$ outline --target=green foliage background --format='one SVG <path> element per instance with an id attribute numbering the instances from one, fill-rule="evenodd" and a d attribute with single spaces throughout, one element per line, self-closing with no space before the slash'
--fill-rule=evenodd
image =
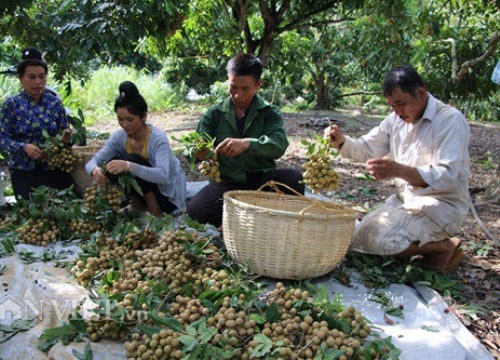
<path id="1" fill-rule="evenodd" d="M 91 120 L 107 115 L 111 109 L 118 83 L 126 79 L 136 80 L 153 110 L 186 106 L 185 96 L 191 89 L 207 97 L 202 100 L 206 103 L 216 101 L 224 95 L 225 67 L 228 59 L 239 51 L 257 54 L 266 64 L 262 92 L 265 98 L 280 106 L 286 105 L 301 109 L 332 109 L 349 103 L 369 107 L 385 104 L 379 93 L 383 74 L 396 64 L 412 64 L 422 74 L 429 90 L 439 98 L 460 108 L 470 120 L 499 121 L 500 87 L 489 80 L 500 55 L 499 44 L 490 42 L 500 30 L 500 0 L 477 1 L 457 0 L 394 0 L 386 2 L 371 0 L 292 0 L 288 2 L 231 0 L 200 0 L 187 2 L 176 0 L 119 1 L 99 0 L 35 0 L 10 3 L 0 11 L 0 33 L 4 34 L 0 44 L 0 66 L 4 68 L 18 62 L 22 47 L 35 45 L 46 52 L 52 73 L 51 84 L 59 89 L 69 108 L 82 108 Z M 452 81 L 463 62 L 485 55 L 483 61 L 471 68 L 460 82 Z M 0 78 L 1 100 L 17 87 L 8 79 Z"/>

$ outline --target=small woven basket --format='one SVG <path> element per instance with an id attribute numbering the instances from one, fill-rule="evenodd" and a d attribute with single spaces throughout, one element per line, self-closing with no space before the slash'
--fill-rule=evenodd
<path id="1" fill-rule="evenodd" d="M 341 262 L 349 247 L 358 212 L 348 206 L 310 198 L 273 192 L 236 190 L 224 193 L 223 218 L 223 235 L 225 244 L 229 253 L 235 262 L 250 265 L 251 269 L 259 275 L 281 279 L 303 279 L 321 276 L 331 271 Z"/>
<path id="2" fill-rule="evenodd" d="M 101 149 L 103 145 L 99 143 L 93 145 L 81 146 L 73 146 L 73 151 L 78 154 L 82 155 L 82 160 L 80 164 L 76 164 L 71 174 L 76 186 L 78 192 L 83 196 L 87 188 L 93 185 L 93 180 L 91 176 L 85 171 L 85 166 L 88 161 Z"/>

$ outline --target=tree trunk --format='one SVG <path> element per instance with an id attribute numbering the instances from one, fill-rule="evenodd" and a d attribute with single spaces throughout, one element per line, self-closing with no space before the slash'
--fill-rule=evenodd
<path id="1" fill-rule="evenodd" d="M 331 90 L 331 86 L 330 81 L 326 78 L 325 73 L 322 73 L 314 77 L 314 81 L 316 88 L 316 99 L 317 103 L 315 108 L 318 110 L 329 110 L 331 106 L 332 101 Z"/>

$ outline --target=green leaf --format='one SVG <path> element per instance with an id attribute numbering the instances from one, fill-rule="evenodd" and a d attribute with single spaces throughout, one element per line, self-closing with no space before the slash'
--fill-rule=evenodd
<path id="1" fill-rule="evenodd" d="M 81 353 L 75 349 L 72 350 L 73 355 L 79 360 L 93 360 L 93 354 L 90 347 L 90 343 L 87 343 L 86 347 L 85 348 L 84 353 Z"/>
<path id="2" fill-rule="evenodd" d="M 214 327 L 210 327 L 208 330 L 202 333 L 201 332 L 200 341 L 203 343 L 207 344 L 217 333 L 217 329 Z"/>
<path id="3" fill-rule="evenodd" d="M 329 291 L 327 287 L 324 285 L 322 284 L 318 286 L 318 290 L 315 297 L 317 301 L 321 301 L 326 300 L 324 301 L 329 301 Z"/>
<path id="4" fill-rule="evenodd" d="M 267 321 L 271 323 L 276 322 L 279 318 L 280 317 L 278 305 L 275 303 L 273 303 L 268 309 L 266 312 L 266 317 Z"/>
<path id="5" fill-rule="evenodd" d="M 166 316 L 168 317 L 162 318 L 158 317 L 155 313 L 152 312 L 149 314 L 151 319 L 156 323 L 165 325 L 169 328 L 177 332 L 182 331 L 183 329 L 182 325 L 176 320 L 172 317 Z"/>
<path id="6" fill-rule="evenodd" d="M 431 332 L 440 332 L 440 330 L 432 326 L 423 325 L 420 327 L 424 330 Z"/>
<path id="7" fill-rule="evenodd" d="M 69 319 L 69 323 L 78 331 L 82 333 L 85 333 L 86 331 L 86 323 L 84 319 L 76 318 L 78 319 Z"/>
<path id="8" fill-rule="evenodd" d="M 188 334 L 192 336 L 196 336 L 197 335 L 197 331 L 196 330 L 193 326 L 189 325 L 187 325 L 185 329 Z"/>
<path id="9" fill-rule="evenodd" d="M 147 325 L 141 324 L 137 324 L 137 328 L 139 329 L 145 334 L 150 337 L 155 334 L 159 333 L 162 329 L 163 328 L 149 326 Z"/>
<path id="10" fill-rule="evenodd" d="M 182 335 L 178 337 L 179 341 L 183 343 L 185 346 L 184 345 L 184 350 L 185 352 L 189 352 L 198 344 L 198 340 L 195 337 L 187 335 Z"/>
<path id="11" fill-rule="evenodd" d="M 270 353 L 272 345 L 271 345 L 260 343 L 255 347 L 251 353 L 251 358 L 256 357 L 260 357 L 265 356 L 265 355 Z"/>
<path id="12" fill-rule="evenodd" d="M 268 345 L 272 345 L 272 340 L 268 337 L 266 335 L 260 334 L 258 334 L 254 336 L 254 340 L 260 343 L 261 344 Z"/>
<path id="13" fill-rule="evenodd" d="M 249 315 L 249 318 L 253 320 L 258 324 L 264 324 L 266 322 L 265 318 L 258 314 L 253 313 Z"/>
<path id="14" fill-rule="evenodd" d="M 1 240 L 1 243 L 4 249 L 4 252 L 8 254 L 15 253 L 16 251 L 15 246 L 13 242 L 10 238 L 6 238 Z"/>
<path id="15" fill-rule="evenodd" d="M 403 310 L 398 306 L 392 306 L 385 308 L 384 311 L 386 314 L 404 319 L 404 317 Z"/>
<path id="16" fill-rule="evenodd" d="M 53 328 L 46 329 L 41 335 L 40 338 L 44 339 L 48 339 L 52 337 L 60 337 L 65 335 L 69 335 L 77 331 L 76 327 L 71 324 L 66 324 L 61 326 Z"/>
<path id="17" fill-rule="evenodd" d="M 37 324 L 33 321 L 35 319 L 22 319 L 13 321 L 10 325 L 6 325 L 0 324 L 0 344 L 6 341 L 13 336 L 22 331 L 27 331 Z"/>
<path id="18" fill-rule="evenodd" d="M 38 349 L 44 352 L 48 352 L 52 346 L 53 346 L 57 343 L 58 339 L 57 337 L 52 337 L 54 338 L 48 338 L 48 339 L 43 341 L 38 347 Z"/>

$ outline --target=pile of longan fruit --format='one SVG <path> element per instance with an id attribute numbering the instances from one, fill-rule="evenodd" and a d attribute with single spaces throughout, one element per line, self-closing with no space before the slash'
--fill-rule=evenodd
<path id="1" fill-rule="evenodd" d="M 44 152 L 47 158 L 47 163 L 50 169 L 58 169 L 66 172 L 71 173 L 76 165 L 82 162 L 82 155 L 74 152 L 71 146 L 62 142 L 57 145 L 52 145 L 47 148 Z"/>
<path id="2" fill-rule="evenodd" d="M 210 265 L 220 263 L 222 257 L 214 245 L 210 243 L 206 248 L 212 251 L 208 256 L 205 264 L 201 264 L 199 260 L 186 252 L 184 244 L 189 238 L 183 230 L 167 231 L 162 234 L 156 243 L 140 241 L 141 246 L 137 245 L 116 260 L 123 258 L 123 267 L 120 279 L 114 282 L 112 288 L 104 286 L 104 290 L 116 295 L 124 291 L 149 292 L 151 279 L 157 282 L 164 281 L 174 294 L 179 294 L 185 284 L 193 284 L 193 294 L 198 295 L 209 287 L 218 290 L 228 286 L 230 282 L 224 270 L 214 270 Z"/>
<path id="3" fill-rule="evenodd" d="M 233 351 L 232 359 L 253 359 L 252 352 L 260 345 L 254 335 L 263 334 L 273 342 L 273 358 L 290 359 L 312 359 L 321 353 L 320 348 L 339 350 L 338 359 L 364 359 L 365 352 L 363 345 L 371 329 L 359 311 L 352 306 L 337 314 L 329 313 L 315 305 L 311 296 L 305 291 L 298 289 L 286 289 L 282 283 L 278 283 L 275 288 L 267 295 L 266 302 L 268 306 L 277 306 L 279 318 L 273 322 L 257 323 L 250 315 L 257 312 L 251 302 L 247 302 L 244 293 L 233 299 L 227 296 L 223 298 L 217 310 L 207 308 L 197 299 L 178 295 L 170 308 L 170 314 L 183 325 L 190 324 L 202 318 L 206 319 L 207 329 L 215 327 L 217 331 L 210 339 L 210 345 Z M 128 358 L 137 359 L 147 358 L 151 359 L 180 358 L 187 355 L 182 351 L 183 345 L 179 338 L 183 333 L 168 329 L 162 329 L 151 335 L 133 334 L 125 344 Z M 345 322 L 349 331 L 344 332 L 330 325 L 337 322 Z M 298 307 L 307 302 L 309 310 L 298 312 Z"/>
<path id="4" fill-rule="evenodd" d="M 132 258 L 134 250 L 129 247 L 131 245 L 123 244 L 112 238 L 102 236 L 96 239 L 95 247 L 91 248 L 91 246 L 87 244 L 82 244 L 82 250 L 88 253 L 99 254 L 94 256 L 89 256 L 86 254 L 77 259 L 75 264 L 71 270 L 71 274 L 75 276 L 78 282 L 84 287 L 89 286 L 98 273 L 104 276 L 106 271 L 113 269 L 113 265 L 122 262 L 127 263 L 127 259 Z M 146 239 L 145 244 L 149 244 L 149 232 L 145 231 Z M 134 231 L 128 234 L 136 234 Z"/>
<path id="5" fill-rule="evenodd" d="M 272 356 L 287 359 L 312 359 L 326 349 L 339 350 L 338 359 L 363 359 L 365 354 L 364 343 L 371 330 L 364 317 L 352 305 L 338 313 L 316 302 L 309 292 L 298 288 L 289 288 L 278 282 L 273 290 L 259 295 L 231 294 L 233 284 L 229 273 L 226 269 L 217 270 L 210 265 L 221 264 L 217 247 L 209 242 L 205 248 L 211 256 L 199 259 L 187 250 L 192 243 L 205 240 L 198 234 L 178 229 L 171 231 L 166 231 L 155 237 L 153 232 L 131 232 L 121 242 L 111 238 L 99 238 L 88 251 L 98 255 L 88 257 L 83 253 L 71 271 L 85 287 L 96 280 L 94 276 L 106 276 L 106 269 L 120 272 L 120 276 L 110 284 L 105 284 L 101 287 L 105 292 L 121 299 L 114 308 L 125 314 L 125 320 L 118 322 L 102 317 L 87 322 L 87 333 L 93 342 L 103 338 L 126 339 L 125 345 L 127 357 L 134 359 L 179 359 L 187 355 L 185 345 L 181 340 L 186 331 L 169 329 L 156 322 L 147 335 L 138 332 L 127 336 L 127 326 L 143 323 L 153 326 L 149 311 L 160 310 L 152 308 L 153 304 L 146 302 L 157 284 L 166 284 L 165 301 L 161 310 L 167 312 L 184 329 L 204 322 L 213 334 L 206 345 L 230 351 L 233 359 L 251 359 L 260 343 L 256 335 L 268 337 L 272 343 Z M 208 304 L 197 297 L 207 289 L 217 293 L 224 291 L 228 294 Z M 272 308 L 274 316 L 263 316 Z M 158 312 L 157 317 L 165 317 L 165 312 Z M 189 284 L 190 288 L 189 295 L 184 291 Z"/>
<path id="6" fill-rule="evenodd" d="M 41 246 L 45 246 L 49 243 L 56 242 L 58 238 L 59 232 L 59 228 L 53 220 L 49 220 L 44 218 L 37 219 L 29 219 L 27 223 L 17 229 L 16 230 L 19 235 L 21 243 L 23 243 Z"/>

